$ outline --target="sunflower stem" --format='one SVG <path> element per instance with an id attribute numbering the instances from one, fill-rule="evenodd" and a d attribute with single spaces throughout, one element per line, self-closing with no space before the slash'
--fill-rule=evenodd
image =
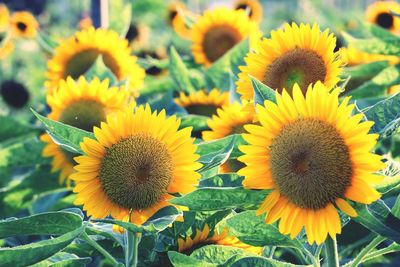
<path id="1" fill-rule="evenodd" d="M 93 240 L 84 232 L 81 236 L 85 241 L 93 247 L 99 252 L 107 259 L 111 262 L 113 266 L 118 266 L 120 265 L 118 261 L 102 247 L 95 241 Z"/>
<path id="2" fill-rule="evenodd" d="M 339 267 L 339 262 L 337 246 L 336 238 L 332 238 L 328 235 L 327 239 L 325 242 L 325 250 L 327 265 L 329 267 Z"/>
<path id="3" fill-rule="evenodd" d="M 141 233 L 134 233 L 127 230 L 125 230 L 126 238 L 125 260 L 125 263 L 126 267 L 136 267 L 138 262 L 138 247 L 141 237 Z"/>
<path id="4" fill-rule="evenodd" d="M 377 236 L 363 249 L 359 253 L 351 264 L 350 267 L 355 267 L 359 265 L 363 260 L 367 254 L 382 242 L 387 238 L 381 236 Z"/>

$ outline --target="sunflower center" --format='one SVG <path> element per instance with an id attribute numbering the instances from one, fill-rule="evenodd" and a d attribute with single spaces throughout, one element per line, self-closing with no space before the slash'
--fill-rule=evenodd
<path id="1" fill-rule="evenodd" d="M 323 59 L 313 51 L 299 48 L 296 48 L 287 52 L 271 63 L 266 73 L 265 74 L 263 82 L 268 86 L 281 92 L 285 88 L 290 92 L 296 82 L 299 86 L 305 92 L 309 84 L 312 84 L 318 81 L 324 81 L 326 76 L 327 71 Z"/>
<path id="2" fill-rule="evenodd" d="M 139 35 L 139 31 L 136 25 L 134 24 L 130 24 L 128 31 L 125 38 L 130 42 L 136 39 Z"/>
<path id="3" fill-rule="evenodd" d="M 27 25 L 26 24 L 22 22 L 18 22 L 16 25 L 19 30 L 23 32 L 24 31 L 27 29 Z"/>
<path id="4" fill-rule="evenodd" d="M 28 91 L 25 87 L 25 86 L 19 83 L 12 80 L 8 80 L 6 81 L 5 81 L 1 84 L 0 93 L 5 103 L 14 108 L 21 108 L 25 106 L 28 102 L 30 97 Z"/>
<path id="5" fill-rule="evenodd" d="M 173 164 L 172 159 L 165 145 L 158 140 L 147 134 L 136 134 L 120 141 L 109 148 L 101 162 L 100 175 L 101 183 L 106 194 L 113 202 L 125 208 L 138 210 L 150 207 L 156 203 L 167 191 L 168 186 L 173 176 Z"/>
<path id="6" fill-rule="evenodd" d="M 218 107 L 214 105 L 210 104 L 195 104 L 187 106 L 185 108 L 189 114 L 192 114 L 206 116 L 210 117 L 214 114 L 215 114 Z"/>
<path id="7" fill-rule="evenodd" d="M 383 28 L 387 29 L 391 29 L 392 28 L 394 23 L 394 19 L 392 14 L 388 13 L 385 12 L 378 15 L 376 19 L 376 23 Z"/>
<path id="8" fill-rule="evenodd" d="M 285 126 L 277 137 L 273 140 L 270 150 L 271 154 L 270 159 L 270 165 L 273 178 L 281 194 L 285 196 L 296 205 L 306 209 L 320 209 L 333 202 L 338 198 L 343 196 L 346 189 L 351 183 L 351 179 L 353 170 L 348 148 L 340 134 L 335 127 L 325 122 L 314 119 L 300 119 Z"/>
<path id="9" fill-rule="evenodd" d="M 253 12 L 252 11 L 251 7 L 245 4 L 241 4 L 237 6 L 236 9 L 237 10 L 245 10 L 245 11 L 249 10 L 249 14 L 248 12 L 249 17 L 251 17 Z"/>
<path id="10" fill-rule="evenodd" d="M 92 132 L 94 126 L 99 127 L 101 122 L 106 120 L 106 117 L 103 105 L 96 101 L 90 100 L 82 100 L 70 104 L 61 112 L 59 120 L 61 122 L 81 129 L 87 131 Z"/>
<path id="11" fill-rule="evenodd" d="M 336 35 L 337 36 L 336 40 L 335 49 L 334 47 L 334 52 L 338 52 L 343 46 L 344 48 L 344 42 L 343 40 L 340 36 Z"/>
<path id="12" fill-rule="evenodd" d="M 209 61 L 214 62 L 222 56 L 234 46 L 241 41 L 241 36 L 237 30 L 231 27 L 227 26 L 216 26 L 212 28 L 205 34 L 203 44 L 204 53 Z"/>
<path id="13" fill-rule="evenodd" d="M 169 12 L 169 21 L 172 22 L 178 14 L 179 13 L 175 10 L 173 10 Z"/>
<path id="14" fill-rule="evenodd" d="M 234 127 L 233 128 L 231 132 L 231 134 L 240 134 L 248 132 L 244 129 L 244 124 L 240 124 L 242 125 L 238 125 Z"/>
<path id="15" fill-rule="evenodd" d="M 64 73 L 64 78 L 70 76 L 74 79 L 76 79 L 80 76 L 86 73 L 92 66 L 96 61 L 99 55 L 102 55 L 102 59 L 105 65 L 118 77 L 119 73 L 118 72 L 118 66 L 113 57 L 106 53 L 102 53 L 94 49 L 88 49 L 77 53 L 69 59 L 66 65 Z"/>

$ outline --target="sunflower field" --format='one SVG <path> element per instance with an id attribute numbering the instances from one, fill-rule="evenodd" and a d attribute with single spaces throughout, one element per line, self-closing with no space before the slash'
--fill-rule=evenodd
<path id="1" fill-rule="evenodd" d="M 0 0 L 0 266 L 22 266 L 217 267 L 312 267 L 400 266 L 400 1 L 347 0 L 166 0 Z"/>

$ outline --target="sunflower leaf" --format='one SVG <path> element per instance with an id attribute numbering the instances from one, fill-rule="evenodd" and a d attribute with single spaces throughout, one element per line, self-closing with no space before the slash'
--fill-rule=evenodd
<path id="1" fill-rule="evenodd" d="M 347 43 L 351 44 L 351 46 L 358 50 L 366 52 L 370 54 L 390 55 L 394 55 L 399 56 L 400 54 L 400 38 L 389 38 L 379 39 L 375 38 L 367 39 L 357 39 L 346 33 L 344 33 L 343 36 Z"/>
<path id="2" fill-rule="evenodd" d="M 190 257 L 203 261 L 214 264 L 218 264 L 218 266 L 222 266 L 227 265 L 228 262 L 234 262 L 239 259 L 248 256 L 255 256 L 255 254 L 239 248 L 223 245 L 207 245 L 195 250 L 191 253 Z"/>
<path id="3" fill-rule="evenodd" d="M 52 138 L 54 142 L 61 146 L 62 148 L 74 153 L 83 154 L 83 152 L 80 147 L 80 142 L 82 142 L 85 137 L 93 139 L 95 138 L 93 133 L 82 130 L 78 128 L 49 119 L 39 114 L 31 108 L 31 110 L 33 113 L 45 126 L 48 132 Z"/>
<path id="4" fill-rule="evenodd" d="M 191 92 L 195 91 L 195 90 L 190 80 L 189 72 L 187 68 L 178 53 L 174 47 L 171 47 L 169 53 L 170 62 L 169 69 L 170 74 L 177 86 L 179 91 L 187 92 Z"/>
<path id="5" fill-rule="evenodd" d="M 202 168 L 198 171 L 200 172 L 204 172 L 213 168 L 219 166 L 227 160 L 232 152 L 236 141 L 237 136 L 236 135 L 232 135 L 230 140 L 228 144 L 224 147 L 219 150 L 210 151 L 210 152 L 204 155 L 201 155 L 200 159 L 198 161 L 203 164 Z"/>
<path id="6" fill-rule="evenodd" d="M 173 266 L 190 267 L 216 267 L 219 265 L 206 262 L 207 261 L 200 260 L 175 251 L 169 251 L 168 254 L 169 259 L 171 262 Z"/>
<path id="7" fill-rule="evenodd" d="M 261 266 L 282 267 L 290 267 L 303 266 L 307 266 L 305 265 L 297 265 L 285 262 L 275 260 L 270 258 L 262 257 L 245 257 L 240 259 L 233 263 L 229 263 L 229 265 L 223 265 L 219 267 L 246 267 Z"/>
<path id="8" fill-rule="evenodd" d="M 201 131 L 209 129 L 208 126 L 207 122 L 210 118 L 205 116 L 189 114 L 190 115 L 185 115 L 181 117 L 181 121 L 180 128 L 193 127 L 192 131 L 194 132 Z"/>
<path id="9" fill-rule="evenodd" d="M 14 139 L 23 135 L 26 135 L 30 133 L 36 133 L 40 130 L 30 125 L 20 122 L 9 116 L 0 116 L 0 143 Z"/>
<path id="10" fill-rule="evenodd" d="M 389 62 L 387 61 L 378 61 L 369 63 L 365 64 L 362 64 L 354 66 L 345 67 L 341 77 L 346 77 L 351 76 L 351 79 L 369 77 L 373 77 L 379 73 L 382 69 L 384 69 L 389 66 Z"/>
<path id="11" fill-rule="evenodd" d="M 264 102 L 267 100 L 274 102 L 276 101 L 275 98 L 275 94 L 274 90 L 263 83 L 254 77 L 250 76 L 253 89 L 254 93 L 254 105 L 259 104 L 263 106 L 264 106 Z"/>
<path id="12" fill-rule="evenodd" d="M 109 79 L 110 85 L 116 85 L 118 81 L 117 77 L 115 75 L 111 70 L 110 68 L 105 65 L 103 58 L 100 54 L 96 60 L 90 68 L 84 73 L 84 77 L 89 81 L 93 79 L 94 78 L 98 78 L 101 80 Z"/>

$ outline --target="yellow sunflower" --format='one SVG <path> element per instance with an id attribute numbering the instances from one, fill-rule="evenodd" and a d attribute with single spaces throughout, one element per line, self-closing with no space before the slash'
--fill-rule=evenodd
<path id="1" fill-rule="evenodd" d="M 102 123 L 100 128 L 94 127 L 94 133 L 96 140 L 85 138 L 80 146 L 86 155 L 74 158 L 79 164 L 74 169 L 78 171 L 70 176 L 75 182 L 74 192 L 77 192 L 76 205 L 82 204 L 88 215 L 97 218 L 103 218 L 111 214 L 115 219 L 124 220 L 128 217 L 134 223 L 141 224 L 163 207 L 170 205 L 168 201 L 178 193 L 187 193 L 195 189 L 201 175 L 196 172 L 202 165 L 197 162 L 199 155 L 195 153 L 197 148 L 191 135 L 191 128 L 186 128 L 179 130 L 180 121 L 174 116 L 167 118 L 164 109 L 159 113 L 151 111 L 150 107 L 137 107 L 133 113 L 131 108 L 120 112 L 115 116 L 107 116 L 107 123 Z"/>
<path id="2" fill-rule="evenodd" d="M 91 18 L 89 17 L 91 16 L 86 16 L 84 17 L 80 20 L 78 25 L 79 29 L 87 29 L 91 27 L 93 27 L 93 23 Z"/>
<path id="3" fill-rule="evenodd" d="M 204 90 L 193 92 L 187 95 L 181 91 L 179 98 L 175 98 L 175 103 L 180 106 L 186 109 L 189 114 L 201 115 L 206 116 L 211 116 L 215 114 L 216 110 L 224 105 L 229 104 L 229 92 L 222 92 L 217 89 L 214 89 L 209 92 L 207 92 Z"/>
<path id="4" fill-rule="evenodd" d="M 5 38 L 7 39 L 0 41 L 0 59 L 4 59 L 5 58 L 13 51 L 14 47 L 13 43 L 6 37 Z M 2 37 L 0 33 L 0 38 Z"/>
<path id="5" fill-rule="evenodd" d="M 394 65 L 395 64 L 399 63 L 399 57 L 395 56 L 388 55 L 370 54 L 356 49 L 350 45 L 348 47 L 344 47 L 340 49 L 341 58 L 343 62 L 349 66 L 353 66 L 361 64 L 365 64 L 378 61 L 387 61 Z"/>
<path id="6" fill-rule="evenodd" d="M 262 21 L 263 15 L 263 8 L 261 4 L 258 0 L 236 0 L 234 4 L 234 9 L 239 10 L 244 10 L 247 12 L 250 19 L 258 23 Z"/>
<path id="7" fill-rule="evenodd" d="M 129 43 L 132 48 L 132 49 L 137 50 L 141 48 L 146 46 L 149 39 L 150 33 L 150 29 L 145 25 L 139 23 L 131 22 L 131 23 L 126 34 L 125 38 Z"/>
<path id="8" fill-rule="evenodd" d="M 93 126 L 100 126 L 100 122 L 105 121 L 107 114 L 112 114 L 121 109 L 127 104 L 128 97 L 129 93 L 116 87 L 110 88 L 108 80 L 102 81 L 95 77 L 91 82 L 87 82 L 82 76 L 76 83 L 71 77 L 64 81 L 60 82 L 60 88 L 47 96 L 47 102 L 51 109 L 51 113 L 47 116 L 51 119 L 88 131 L 93 131 Z M 43 156 L 48 157 L 53 157 L 52 164 L 52 172 L 60 171 L 60 183 L 64 183 L 68 176 L 74 172 L 73 168 L 75 164 L 73 160 L 74 154 L 68 151 L 63 149 L 54 142 L 48 134 L 43 134 L 40 139 L 47 144 L 43 151 Z M 66 183 L 69 184 L 69 179 Z"/>
<path id="9" fill-rule="evenodd" d="M 253 76 L 268 86 L 281 92 L 283 88 L 292 88 L 295 83 L 298 83 L 303 92 L 307 89 L 308 85 L 319 81 L 323 82 L 329 88 L 333 87 L 340 79 L 339 77 L 343 63 L 338 58 L 339 52 L 334 52 L 336 41 L 336 37 L 327 30 L 321 32 L 319 26 L 315 25 L 303 24 L 298 25 L 293 22 L 292 26 L 285 24 L 284 28 L 271 32 L 271 38 L 264 38 L 245 58 L 246 66 L 240 67 L 239 79 L 236 84 L 238 93 L 245 99 L 249 100 L 253 100 L 253 91 L 249 75 Z"/>
<path id="10" fill-rule="evenodd" d="M 0 4 L 0 31 L 7 31 L 10 23 L 10 18 L 9 11 L 6 5 L 2 4 Z"/>
<path id="11" fill-rule="evenodd" d="M 388 90 L 388 94 L 395 94 L 400 93 L 400 85 L 393 85 L 395 86 L 391 86 Z"/>
<path id="12" fill-rule="evenodd" d="M 400 29 L 400 19 L 397 17 L 391 14 L 391 12 L 400 13 L 400 4 L 395 1 L 377 1 L 368 6 L 365 15 L 367 21 L 371 23 L 375 24 L 389 31 L 394 32 L 398 32 Z"/>
<path id="13" fill-rule="evenodd" d="M 358 214 L 348 201 L 370 204 L 381 196 L 371 185 L 381 182 L 382 176 L 374 173 L 384 168 L 385 164 L 381 162 L 381 156 L 369 152 L 375 147 L 378 134 L 367 134 L 374 123 L 370 121 L 360 122 L 363 118 L 363 114 L 352 115 L 355 104 L 348 104 L 350 98 L 346 97 L 340 105 L 338 98 L 340 87 L 330 92 L 321 82 L 317 82 L 314 86 L 310 85 L 305 97 L 297 83 L 293 88 L 293 99 L 284 89 L 282 94 L 276 93 L 277 104 L 266 100 L 263 106 L 257 105 L 257 115 L 261 125 L 246 125 L 245 129 L 250 133 L 242 135 L 249 145 L 238 147 L 245 154 L 238 159 L 247 165 L 237 173 L 244 176 L 243 186 L 248 189 L 273 189 L 258 209 L 257 215 L 266 213 L 265 223 L 272 223 L 280 219 L 279 231 L 294 238 L 304 226 L 309 243 L 321 244 L 326 238 L 328 233 L 333 238 L 341 232 L 341 224 L 336 207 L 348 215 L 354 217 Z"/>
<path id="14" fill-rule="evenodd" d="M 51 90 L 55 88 L 60 80 L 65 79 L 69 76 L 75 79 L 84 74 L 93 64 L 100 55 L 102 56 L 104 63 L 114 74 L 118 80 L 128 79 L 130 84 L 133 89 L 139 88 L 143 83 L 145 75 L 144 71 L 137 63 L 137 58 L 132 55 L 127 40 L 120 39 L 119 35 L 113 31 L 102 29 L 95 29 L 91 27 L 78 32 L 73 36 L 61 42 L 59 46 L 55 49 L 55 53 L 52 59 L 49 60 L 48 67 L 46 87 Z"/>
<path id="15" fill-rule="evenodd" d="M 181 2 L 173 2 L 169 5 L 168 10 L 168 20 L 169 24 L 173 27 L 174 31 L 181 37 L 186 39 L 190 39 L 190 34 L 191 30 L 185 22 L 184 15 L 193 16 L 187 9 L 185 5 Z"/>
<path id="16" fill-rule="evenodd" d="M 13 36 L 18 37 L 33 38 L 36 36 L 39 25 L 37 21 L 33 15 L 29 12 L 25 11 L 19 11 L 21 12 L 16 12 L 12 14 L 10 22 L 11 24 L 11 28 Z"/>
<path id="17" fill-rule="evenodd" d="M 264 249 L 261 247 L 255 247 L 241 242 L 238 238 L 233 236 L 229 236 L 227 229 L 220 233 L 216 233 L 215 231 L 210 231 L 208 224 L 205 224 L 203 230 L 197 229 L 194 237 L 188 236 L 185 238 L 178 238 L 178 248 L 179 252 L 182 252 L 188 254 L 195 249 L 201 246 L 212 244 L 218 245 L 229 246 L 243 249 L 250 252 L 260 255 Z"/>
<path id="18" fill-rule="evenodd" d="M 233 47 L 245 38 L 249 38 L 251 43 L 256 42 L 261 36 L 261 34 L 256 23 L 251 21 L 247 16 L 245 11 L 241 10 L 233 10 L 221 7 L 213 10 L 205 11 L 203 16 L 200 17 L 192 27 L 192 52 L 195 59 L 196 63 L 208 66 L 217 60 Z"/>

